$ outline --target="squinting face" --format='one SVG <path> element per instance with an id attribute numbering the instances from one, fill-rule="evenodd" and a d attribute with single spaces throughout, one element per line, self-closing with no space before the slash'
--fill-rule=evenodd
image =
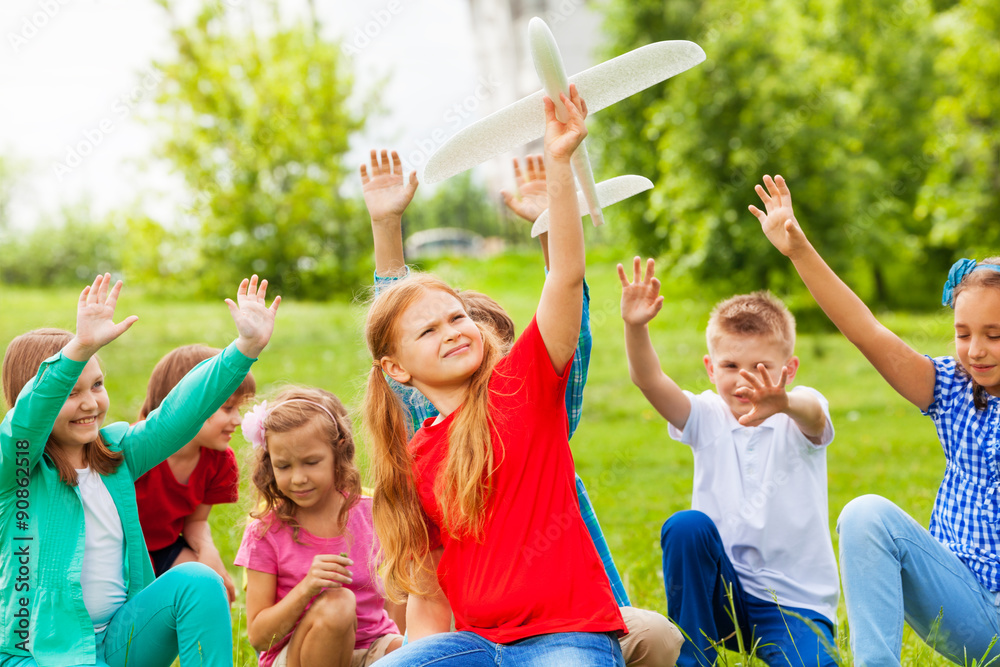
<path id="1" fill-rule="evenodd" d="M 745 370 L 761 379 L 761 374 L 757 367 L 761 363 L 770 375 L 771 382 L 775 383 L 779 380 L 782 367 L 787 365 L 789 372 L 786 383 L 792 381 L 799 362 L 795 356 L 789 357 L 784 343 L 769 336 L 751 336 L 723 335 L 715 343 L 713 353 L 703 358 L 710 381 L 716 386 L 717 392 L 737 418 L 749 413 L 752 408 L 749 400 L 736 395 L 737 390 L 746 387 L 751 387 L 750 383 L 740 375 L 740 370 Z"/>
<path id="2" fill-rule="evenodd" d="M 300 508 L 323 511 L 328 507 L 336 492 L 333 451 L 326 439 L 318 420 L 313 420 L 296 429 L 282 433 L 267 433 L 267 445 L 276 482 L 279 490 Z"/>
<path id="3" fill-rule="evenodd" d="M 398 348 L 394 360 L 402 370 L 402 374 L 393 376 L 399 381 L 430 389 L 447 389 L 466 385 L 483 360 L 483 341 L 479 329 L 466 312 L 461 302 L 450 294 L 437 290 L 428 290 L 402 313 L 398 328 Z"/>
<path id="4" fill-rule="evenodd" d="M 962 366 L 975 382 L 983 386 L 990 395 L 1000 396 L 1000 289 L 989 287 L 971 287 L 960 292 L 955 302 L 955 341 L 957 357 Z"/>
<path id="5" fill-rule="evenodd" d="M 92 357 L 87 363 L 55 421 L 51 435 L 54 442 L 63 447 L 81 447 L 97 439 L 109 406 L 109 399 L 104 386 L 104 376 L 97 359 Z"/>
<path id="6" fill-rule="evenodd" d="M 242 420 L 238 410 L 243 401 L 232 397 L 205 421 L 194 440 L 199 446 L 218 451 L 224 451 L 228 448 L 232 435 Z"/>

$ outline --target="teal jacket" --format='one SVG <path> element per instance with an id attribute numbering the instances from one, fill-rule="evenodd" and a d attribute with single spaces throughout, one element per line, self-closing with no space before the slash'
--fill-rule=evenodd
<path id="1" fill-rule="evenodd" d="M 79 489 L 63 483 L 44 450 L 56 417 L 85 365 L 58 354 L 45 361 L 0 425 L 0 653 L 33 657 L 40 667 L 96 664 L 95 632 L 83 600 L 80 578 L 84 547 L 85 519 Z M 155 579 L 138 518 L 133 481 L 193 439 L 202 425 L 236 390 L 254 363 L 231 344 L 220 354 L 200 364 L 180 381 L 157 410 L 133 426 L 121 421 L 102 428 L 101 433 L 110 450 L 123 452 L 124 461 L 115 472 L 102 478 L 117 507 L 123 526 L 125 542 L 124 579 L 129 600 Z"/>

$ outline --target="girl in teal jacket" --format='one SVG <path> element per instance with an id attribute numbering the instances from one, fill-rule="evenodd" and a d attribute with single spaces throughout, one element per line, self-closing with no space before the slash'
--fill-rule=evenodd
<path id="1" fill-rule="evenodd" d="M 141 667 L 168 667 L 179 654 L 182 665 L 232 665 L 231 623 L 226 593 L 218 574 L 195 562 L 171 570 L 169 575 L 155 580 L 140 529 L 133 481 L 192 439 L 204 421 L 234 392 L 270 338 L 280 297 L 266 308 L 266 281 L 243 280 L 236 301 L 226 300 L 240 336 L 222 352 L 193 369 L 147 419 L 132 426 L 120 422 L 102 428 L 109 404 L 96 352 L 125 332 L 137 319 L 134 315 L 115 325 L 113 318 L 121 281 L 110 288 L 110 275 L 104 274 L 83 290 L 78 303 L 76 335 L 53 329 L 35 330 L 13 339 L 3 359 L 2 377 L 4 396 L 10 408 L 0 429 L 0 667 L 99 665 Z"/>

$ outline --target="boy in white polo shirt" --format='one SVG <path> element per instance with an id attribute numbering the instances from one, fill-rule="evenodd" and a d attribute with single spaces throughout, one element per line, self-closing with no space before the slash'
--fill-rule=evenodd
<path id="1" fill-rule="evenodd" d="M 765 291 L 732 297 L 714 307 L 707 329 L 708 352 L 703 361 L 715 390 L 696 395 L 680 389 L 661 369 L 647 326 L 663 306 L 652 258 L 648 260 L 644 276 L 639 257 L 635 257 L 631 283 L 619 264 L 626 345 L 631 379 L 668 423 L 670 436 L 690 446 L 694 452 L 693 509 L 676 513 L 665 522 L 661 534 L 664 576 L 669 615 L 687 636 L 677 667 L 715 664 L 715 643 L 735 649 L 739 630 L 745 647 L 756 645 L 756 655 L 771 667 L 834 666 L 833 639 L 840 585 L 828 522 L 825 448 L 834 438 L 826 399 L 812 388 L 800 387 L 786 391 L 799 366 L 794 354 L 795 320 L 780 301 Z M 798 617 L 811 620 L 818 633 Z M 736 627 L 730 617 L 735 606 Z"/>

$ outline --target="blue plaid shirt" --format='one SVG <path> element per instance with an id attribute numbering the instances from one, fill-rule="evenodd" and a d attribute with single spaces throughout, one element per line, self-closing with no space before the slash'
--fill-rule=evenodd
<path id="1" fill-rule="evenodd" d="M 573 436 L 582 416 L 583 391 L 586 384 L 593 341 L 589 313 L 590 300 L 589 287 L 584 280 L 583 307 L 578 345 L 574 355 L 565 395 L 566 409 L 569 422 L 568 426 L 569 438 Z M 615 599 L 619 606 L 631 606 L 628 596 L 614 562 L 608 545 L 582 480 L 577 474 L 576 486 L 582 516 L 606 571 Z M 393 390 L 403 403 L 410 417 L 411 434 L 416 432 L 428 418 L 435 417 L 438 413 L 437 409 L 415 388 L 400 384 L 387 377 Z M 375 274 L 376 291 L 382 286 L 391 284 L 410 273 L 408 267 L 403 277 L 382 277 Z"/>
<path id="2" fill-rule="evenodd" d="M 971 379 L 964 375 L 953 357 L 932 358 L 936 373 L 933 404 L 923 413 L 933 418 L 947 460 L 945 474 L 937 495 L 931 517 L 929 530 L 932 535 L 958 556 L 990 592 L 1000 592 L 1000 481 L 998 450 L 1000 443 L 1000 398 L 988 395 L 988 404 L 984 410 L 976 410 L 973 401 L 973 385 Z"/>

